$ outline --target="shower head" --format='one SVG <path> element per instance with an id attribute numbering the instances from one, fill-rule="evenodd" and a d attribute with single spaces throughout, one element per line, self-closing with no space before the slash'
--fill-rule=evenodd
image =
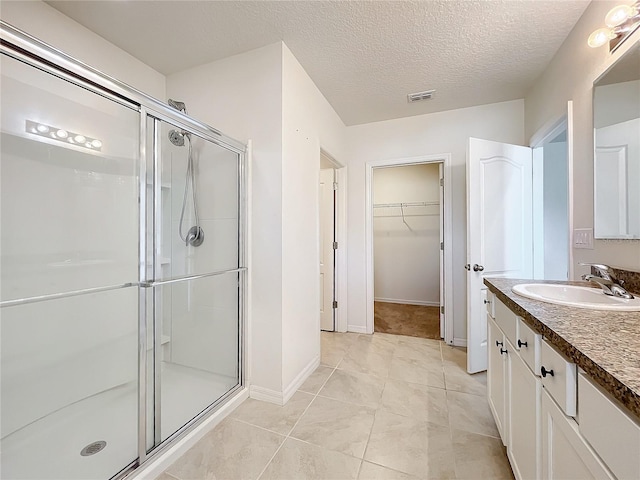
<path id="1" fill-rule="evenodd" d="M 187 114 L 186 106 L 184 102 L 178 101 L 172 99 L 168 99 L 168 104 L 172 107 L 181 112 L 185 114 Z"/>
<path id="2" fill-rule="evenodd" d="M 177 130 L 173 129 L 168 134 L 170 142 L 176 146 L 180 147 L 184 146 L 185 142 L 185 136 L 189 134 L 182 131 Z"/>

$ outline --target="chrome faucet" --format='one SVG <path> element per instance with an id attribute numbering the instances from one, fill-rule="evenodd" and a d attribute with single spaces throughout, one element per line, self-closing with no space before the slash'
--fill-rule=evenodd
<path id="1" fill-rule="evenodd" d="M 602 264 L 579 263 L 579 265 L 592 267 L 596 271 L 596 275 L 588 274 L 583 275 L 582 279 L 596 284 L 601 287 L 602 290 L 605 295 L 613 296 L 628 299 L 632 299 L 635 297 L 623 288 L 623 280 L 619 281 L 610 267 Z"/>

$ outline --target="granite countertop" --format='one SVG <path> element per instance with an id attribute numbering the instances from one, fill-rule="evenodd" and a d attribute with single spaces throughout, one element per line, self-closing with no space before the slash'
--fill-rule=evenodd
<path id="1" fill-rule="evenodd" d="M 523 283 L 547 283 L 592 286 L 586 282 L 570 282 L 493 278 L 485 278 L 484 283 L 503 303 L 563 353 L 622 404 L 640 421 L 640 312 L 620 312 L 592 310 L 558 305 L 530 299 L 514 294 L 511 289 L 515 285 Z"/>

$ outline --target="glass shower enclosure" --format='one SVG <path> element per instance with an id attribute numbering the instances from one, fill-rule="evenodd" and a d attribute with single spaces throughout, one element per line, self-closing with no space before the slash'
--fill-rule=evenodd
<path id="1" fill-rule="evenodd" d="M 242 388 L 246 267 L 244 261 L 245 189 L 245 146 L 180 112 L 86 66 L 2 22 L 0 158 L 0 323 L 1 477 L 15 479 L 105 479 L 127 475 L 215 411 Z"/>

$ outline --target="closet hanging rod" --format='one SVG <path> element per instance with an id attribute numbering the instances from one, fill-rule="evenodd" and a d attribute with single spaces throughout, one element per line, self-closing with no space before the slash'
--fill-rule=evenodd
<path id="1" fill-rule="evenodd" d="M 396 208 L 405 207 L 409 207 L 432 206 L 436 206 L 440 204 L 437 200 L 433 202 L 413 202 L 391 203 L 381 203 L 372 205 L 375 208 L 389 208 L 398 207 Z"/>

